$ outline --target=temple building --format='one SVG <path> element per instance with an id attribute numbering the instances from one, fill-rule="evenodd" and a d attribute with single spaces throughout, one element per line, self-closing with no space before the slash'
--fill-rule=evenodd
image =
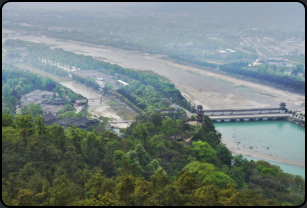
<path id="1" fill-rule="evenodd" d="M 65 101 L 65 99 L 61 97 L 58 96 L 56 97 L 52 100 L 51 104 L 56 105 L 64 105 Z"/>

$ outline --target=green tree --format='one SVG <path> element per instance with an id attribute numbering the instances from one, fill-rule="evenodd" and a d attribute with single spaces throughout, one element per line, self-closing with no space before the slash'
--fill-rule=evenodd
<path id="1" fill-rule="evenodd" d="M 20 109 L 20 113 L 21 115 L 25 115 L 30 114 L 30 111 L 28 106 L 22 106 Z"/>
<path id="2" fill-rule="evenodd" d="M 195 115 L 191 115 L 191 121 L 196 121 L 196 119 Z"/>
<path id="3" fill-rule="evenodd" d="M 53 188 L 52 186 L 51 191 L 50 195 L 51 195 L 50 201 L 50 205 L 55 206 L 65 206 L 72 202 L 73 200 L 72 192 L 71 191 L 69 185 L 69 180 L 64 176 L 59 177 L 61 178 L 56 178 L 53 183 Z"/>
<path id="4" fill-rule="evenodd" d="M 109 91 L 107 90 L 112 90 L 113 88 L 112 84 L 108 82 L 107 81 L 104 85 L 103 91 L 106 93 L 107 92 Z"/>
<path id="5" fill-rule="evenodd" d="M 162 126 L 163 116 L 162 114 L 155 112 L 154 112 L 150 115 L 149 120 L 149 121 L 153 123 L 156 129 L 157 128 L 158 128 Z"/>
<path id="6" fill-rule="evenodd" d="M 119 198 L 120 201 L 122 201 L 124 206 L 129 206 L 134 205 L 133 195 L 136 184 L 135 185 L 136 179 L 134 176 L 130 175 L 124 175 L 120 177 L 118 177 L 118 181 L 119 181 L 116 186 L 116 194 Z"/>
<path id="7" fill-rule="evenodd" d="M 17 206 L 33 206 L 34 204 L 34 194 L 32 190 L 30 189 L 20 189 L 18 193 L 18 199 Z"/>
<path id="8" fill-rule="evenodd" d="M 72 119 L 72 118 L 76 117 L 76 113 L 73 111 L 69 111 L 65 112 L 62 116 L 64 118 L 68 117 L 68 118 Z"/>
<path id="9" fill-rule="evenodd" d="M 17 129 L 20 129 L 20 133 L 24 138 L 27 135 L 32 135 L 35 131 L 35 126 L 33 122 L 34 121 L 34 117 L 30 115 L 17 115 L 15 118 L 16 125 Z"/>
<path id="10" fill-rule="evenodd" d="M 132 194 L 134 205 L 144 205 L 144 203 L 148 197 L 149 198 L 152 194 L 152 184 L 144 179 L 145 178 L 136 178 L 135 182 L 135 186 L 133 196 Z"/>
<path id="11" fill-rule="evenodd" d="M 203 183 L 207 185 L 216 185 L 220 188 L 227 188 L 228 184 L 234 184 L 235 182 L 234 180 L 227 175 L 219 171 L 216 171 L 216 169 L 213 164 L 206 163 L 202 163 L 198 161 L 193 161 L 195 162 L 191 162 L 185 166 L 182 170 L 187 172 L 196 173 L 196 179 L 200 182 L 198 183 Z"/>
<path id="12" fill-rule="evenodd" d="M 162 132 L 167 135 L 172 135 L 178 133 L 178 130 L 176 129 L 176 125 L 174 121 L 173 120 L 169 118 L 170 119 L 163 120 L 162 123 Z"/>
<path id="13" fill-rule="evenodd" d="M 13 116 L 5 113 L 2 113 L 2 127 L 6 127 L 10 126 L 14 127 L 15 125 L 15 123 L 13 119 Z"/>
<path id="14" fill-rule="evenodd" d="M 29 110 L 31 114 L 35 117 L 38 115 L 42 115 L 43 114 L 43 110 L 41 106 L 38 104 L 30 103 L 29 106 Z"/>
<path id="15" fill-rule="evenodd" d="M 198 158 L 199 159 L 203 160 L 209 163 L 213 163 L 215 159 L 216 155 L 216 153 L 214 149 L 206 142 L 205 142 L 202 141 L 192 142 L 193 150 L 196 154 Z"/>
<path id="16" fill-rule="evenodd" d="M 145 124 L 143 123 L 138 124 L 136 127 L 135 126 L 133 133 L 131 134 L 137 138 L 137 139 L 141 139 L 142 140 L 145 147 L 147 146 L 147 140 L 149 137 L 149 133 L 147 129 Z"/>
<path id="17" fill-rule="evenodd" d="M 238 188 L 242 188 L 243 184 L 244 184 L 244 180 L 243 175 L 244 175 L 243 168 L 241 167 L 233 167 L 230 172 L 231 172 L 230 174 L 231 178 L 233 178 L 236 183 L 236 187 Z"/>
<path id="18" fill-rule="evenodd" d="M 226 146 L 222 145 L 217 145 L 215 149 L 216 151 L 216 153 L 218 157 L 222 162 L 222 163 L 227 165 L 229 168 L 231 165 L 232 159 L 232 157 L 233 159 L 232 154 Z"/>

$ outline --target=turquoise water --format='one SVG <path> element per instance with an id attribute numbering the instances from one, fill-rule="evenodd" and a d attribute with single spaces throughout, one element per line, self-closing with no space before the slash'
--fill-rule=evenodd
<path id="1" fill-rule="evenodd" d="M 260 121 L 258 122 L 248 122 L 226 123 L 216 123 L 214 124 L 216 128 L 222 135 L 224 137 L 235 142 L 240 142 L 237 146 L 241 149 L 246 150 L 253 145 L 253 151 L 269 156 L 273 156 L 295 162 L 305 164 L 305 129 L 288 121 Z M 305 168 L 289 164 L 268 160 L 264 160 L 274 164 L 279 165 L 284 171 L 293 174 L 302 175 L 305 179 Z M 260 160 L 262 159 L 248 156 L 243 156 L 250 160 Z"/>

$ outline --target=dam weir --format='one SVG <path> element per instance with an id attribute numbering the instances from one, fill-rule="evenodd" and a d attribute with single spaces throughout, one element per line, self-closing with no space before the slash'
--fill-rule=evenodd
<path id="1" fill-rule="evenodd" d="M 279 103 L 280 107 L 278 108 L 262 108 L 240 109 L 226 109 L 206 110 L 202 110 L 202 106 L 201 105 L 197 106 L 197 115 L 196 115 L 198 123 L 202 123 L 203 118 L 202 120 L 203 115 L 207 115 L 214 122 L 226 122 L 247 121 L 256 121 L 277 120 L 286 118 L 289 116 L 288 111 L 288 110 L 285 103 Z"/>

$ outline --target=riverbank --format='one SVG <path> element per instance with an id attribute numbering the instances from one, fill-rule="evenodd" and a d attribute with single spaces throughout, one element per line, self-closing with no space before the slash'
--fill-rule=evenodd
<path id="1" fill-rule="evenodd" d="M 300 126 L 305 128 L 305 122 L 302 120 L 296 118 L 292 116 L 290 116 L 287 118 L 285 119 L 288 120 L 288 121 Z"/>
<path id="2" fill-rule="evenodd" d="M 232 153 L 236 154 L 240 154 L 248 156 L 251 156 L 256 158 L 269 160 L 277 162 L 285 163 L 302 167 L 305 167 L 305 164 L 295 162 L 287 160 L 288 159 L 283 159 L 277 156 L 271 155 L 267 155 L 259 152 L 255 149 L 241 149 L 239 148 L 237 143 L 226 138 L 227 137 L 222 136 L 221 143 L 223 143 Z"/>
<path id="3" fill-rule="evenodd" d="M 168 60 L 164 58 L 156 58 L 155 60 L 166 65 L 174 67 L 179 68 L 186 71 L 191 71 L 189 72 L 200 74 L 217 78 L 234 83 L 234 86 L 243 86 L 247 87 L 261 91 L 262 94 L 266 94 L 274 99 L 279 99 L 282 101 L 287 103 L 291 103 L 298 106 L 305 102 L 305 96 L 299 94 L 288 92 L 283 91 L 272 87 L 251 82 L 235 78 L 235 77 L 224 75 L 220 73 L 216 72 L 214 72 L 211 70 L 202 69 L 186 65 L 176 63 L 172 61 Z M 255 106 L 252 107 L 259 107 L 259 105 Z"/>
<path id="4" fill-rule="evenodd" d="M 105 46 L 84 43 L 80 42 L 56 39 L 43 36 L 20 36 L 19 39 L 31 41 L 36 41 L 48 44 L 54 47 L 77 53 L 94 57 L 110 63 L 114 63 L 126 68 L 138 70 L 149 70 L 166 77 L 183 93 L 192 104 L 199 105 L 203 105 L 203 109 L 210 109 L 229 108 L 250 108 L 273 107 L 277 107 L 280 102 L 285 102 L 290 110 L 302 107 L 302 103 L 305 103 L 305 96 L 287 92 L 270 87 L 242 80 L 216 73 L 211 70 L 201 69 L 191 66 L 176 63 L 169 60 L 164 60 L 163 55 L 155 54 L 148 54 L 135 51 L 131 51 Z"/>

